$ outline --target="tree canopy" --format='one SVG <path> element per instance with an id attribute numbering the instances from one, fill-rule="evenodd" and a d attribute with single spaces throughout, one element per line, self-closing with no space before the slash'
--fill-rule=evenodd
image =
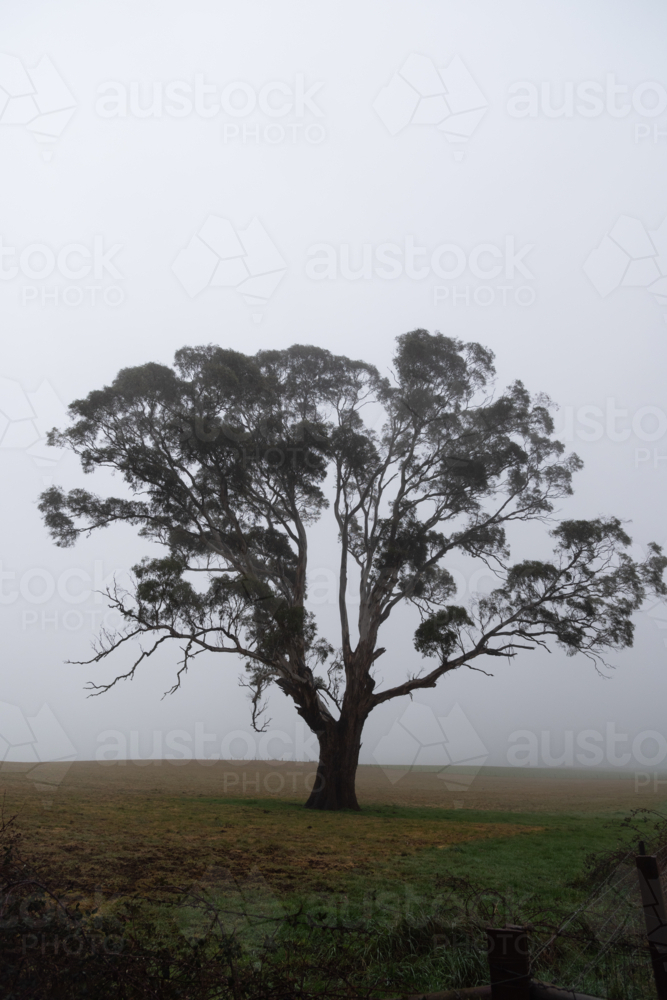
<path id="1" fill-rule="evenodd" d="M 495 395 L 493 353 L 478 344 L 417 330 L 398 337 L 392 374 L 383 376 L 373 365 L 302 344 L 249 356 L 220 346 L 185 347 L 177 352 L 173 368 L 155 363 L 121 370 L 112 384 L 70 404 L 73 426 L 51 432 L 49 443 L 75 451 L 86 473 L 105 466 L 123 474 L 128 495 L 104 498 L 86 490 L 50 487 L 40 497 L 40 510 L 57 545 L 70 546 L 82 534 L 120 522 L 136 526 L 140 536 L 164 546 L 165 556 L 142 560 L 134 569 L 134 590 L 108 594 L 125 622 L 120 632 L 101 636 L 92 661 L 101 661 L 135 636 L 149 640 L 127 672 L 90 688 L 98 694 L 133 675 L 141 662 L 170 639 L 183 650 L 171 691 L 175 691 L 195 657 L 205 652 L 243 656 L 252 693 L 253 721 L 258 726 L 268 685 L 278 684 L 320 740 L 319 783 L 307 804 L 322 808 L 356 807 L 354 779 L 364 721 L 379 703 L 435 685 L 447 671 L 553 644 L 602 664 L 608 651 L 632 645 L 634 615 L 649 593 L 667 594 L 662 577 L 667 560 L 653 543 L 640 563 L 626 552 L 631 541 L 617 517 L 554 522 L 555 504 L 572 493 L 572 477 L 582 464 L 555 436 L 550 401 L 543 395 L 531 396 L 520 381 Z M 319 633 L 314 614 L 307 608 L 309 527 L 326 515 L 337 535 L 339 633 L 335 646 Z M 397 606 L 407 602 L 418 610 L 421 622 L 414 636 L 415 653 L 433 660 L 427 668 L 410 670 L 399 684 L 382 688 L 374 674 L 382 627 Z M 484 561 L 498 577 L 498 588 L 461 606 L 452 603 L 457 588 L 446 564 L 455 550 Z M 553 558 L 512 563 L 507 529 L 514 522 L 542 521 L 553 539 Z M 351 623 L 351 587 L 358 602 L 358 619 Z"/>

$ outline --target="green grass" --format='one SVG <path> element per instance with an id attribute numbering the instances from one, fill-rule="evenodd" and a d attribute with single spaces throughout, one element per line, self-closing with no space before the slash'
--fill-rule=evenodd
<path id="1" fill-rule="evenodd" d="M 546 941 L 558 923 L 584 903 L 590 891 L 583 878 L 589 856 L 635 845 L 639 832 L 628 827 L 623 813 L 597 815 L 384 806 L 366 806 L 361 813 L 312 813 L 297 802 L 199 795 L 114 798 L 81 797 L 71 801 L 63 794 L 49 813 L 22 816 L 26 847 L 33 863 L 50 873 L 59 885 L 70 884 L 87 921 L 109 920 L 150 964 L 165 997 L 180 996 L 201 1000 L 226 997 L 244 1000 L 299 989 L 310 995 L 418 993 L 477 985 L 488 981 L 484 926 L 516 923 L 532 926 L 535 945 Z M 584 925 L 570 937 L 554 942 L 536 968 L 541 977 L 596 996 L 640 1000 L 653 996 L 649 966 L 640 936 L 625 935 L 606 956 L 596 946 L 582 952 Z M 218 985 L 171 993 L 161 978 L 170 967 L 170 990 L 180 976 L 209 975 Z M 592 928 L 606 920 L 605 902 L 585 915 Z M 102 885 L 101 906 L 93 913 L 91 885 Z"/>
<path id="2" fill-rule="evenodd" d="M 572 885 L 575 876 L 582 872 L 588 855 L 610 850 L 622 843 L 634 844 L 632 835 L 624 824 L 625 814 L 574 815 L 378 806 L 364 808 L 363 813 L 305 814 L 313 823 L 329 829 L 332 821 L 340 823 L 344 816 L 346 837 L 355 838 L 355 824 L 374 816 L 381 820 L 454 824 L 464 829 L 478 824 L 496 827 L 494 833 L 505 824 L 513 831 L 511 836 L 494 835 L 490 838 L 442 847 L 409 848 L 405 851 L 375 857 L 369 870 L 329 873 L 322 879 L 323 890 L 358 895 L 373 890 L 395 886 L 398 881 L 428 895 L 438 880 L 452 877 L 470 880 L 476 884 L 525 899 L 532 898 L 545 907 L 573 908 L 583 899 L 583 890 Z M 290 830 L 292 818 L 301 819 L 304 814 L 302 807 L 287 802 L 214 799 L 207 802 L 222 809 L 234 805 L 267 817 L 280 818 Z M 519 826 L 531 831 L 520 837 L 513 833 Z M 285 896 L 299 896 L 298 889 L 286 891 Z"/>
<path id="3" fill-rule="evenodd" d="M 442 823 L 445 827 L 476 828 L 479 823 L 493 828 L 495 836 L 440 847 L 429 846 L 376 856 L 367 869 L 327 873 L 317 891 L 286 890 L 276 896 L 283 908 L 283 922 L 272 931 L 277 950 L 263 955 L 268 964 L 288 963 L 295 953 L 309 957 L 313 966 L 327 968 L 331 960 L 360 978 L 359 985 L 385 986 L 406 992 L 431 991 L 477 985 L 489 981 L 482 928 L 486 924 L 520 923 L 534 926 L 535 943 L 546 939 L 552 929 L 584 903 L 590 892 L 583 879 L 589 857 L 636 845 L 637 833 L 628 827 L 624 813 L 603 816 L 379 807 L 364 809 L 363 817 L 399 823 Z M 540 977 L 596 995 L 638 1000 L 654 996 L 648 956 L 637 948 L 637 938 L 621 940 L 596 962 L 597 947 L 583 948 L 585 928 L 576 925 L 571 938 L 555 943 L 536 968 Z M 283 817 L 287 828 L 294 809 L 288 802 L 246 802 L 244 806 L 267 811 L 268 817 Z M 604 924 L 608 916 L 605 901 L 584 916 L 590 925 Z M 246 933 L 246 949 L 258 955 L 257 932 L 240 928 L 240 941 Z M 362 816 L 345 814 L 346 835 L 354 838 L 355 824 L 362 826 Z M 328 828 L 332 817 L 315 817 L 314 823 Z M 265 908 L 266 927 L 273 928 L 271 906 Z M 443 934 L 447 944 L 438 948 L 434 944 Z M 508 837 L 501 834 L 505 825 L 513 832 Z M 217 904 L 224 909 L 225 899 L 218 895 Z"/>

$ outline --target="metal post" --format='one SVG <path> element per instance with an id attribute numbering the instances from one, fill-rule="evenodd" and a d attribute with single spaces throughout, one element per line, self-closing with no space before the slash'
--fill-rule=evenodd
<path id="1" fill-rule="evenodd" d="M 640 853 L 636 858 L 637 867 L 648 940 L 658 1000 L 667 1000 L 667 914 L 656 856 Z M 640 844 L 640 852 L 644 845 Z"/>
<path id="2" fill-rule="evenodd" d="M 524 927 L 508 926 L 503 928 L 487 928 L 488 950 L 491 990 L 492 1000 L 529 1000 L 530 974 L 528 936 Z"/>

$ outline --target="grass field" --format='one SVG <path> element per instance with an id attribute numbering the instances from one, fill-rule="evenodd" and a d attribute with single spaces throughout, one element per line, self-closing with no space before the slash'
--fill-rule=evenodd
<path id="1" fill-rule="evenodd" d="M 58 786 L 43 765 L 38 784 L 23 765 L 5 766 L 0 774 L 4 816 L 16 815 L 24 859 L 85 912 L 112 914 L 131 904 L 154 929 L 149 933 L 168 936 L 178 927 L 179 940 L 201 937 L 201 900 L 234 910 L 233 929 L 246 935 L 244 954 L 252 969 L 267 927 L 271 929 L 273 954 L 263 956 L 263 962 L 277 961 L 276 942 L 285 934 L 318 964 L 338 954 L 337 962 L 356 962 L 377 990 L 381 968 L 385 989 L 422 990 L 471 985 L 485 981 L 484 955 L 433 945 L 445 925 L 449 933 L 470 918 L 478 929 L 485 922 L 533 923 L 536 928 L 554 925 L 581 904 L 589 890 L 581 881 L 587 859 L 638 837 L 622 821 L 634 809 L 663 807 L 662 785 L 636 784 L 633 776 L 521 772 L 487 768 L 466 791 L 448 792 L 433 772 L 413 772 L 392 784 L 381 768 L 359 768 L 358 785 L 362 813 L 316 813 L 302 808 L 314 766 L 247 761 L 240 765 L 226 762 L 173 764 L 166 762 L 74 763 Z M 646 965 L 633 958 L 639 977 L 629 996 L 644 997 Z M 364 929 L 360 938 L 325 938 L 346 928 Z M 259 915 L 262 935 L 250 930 L 248 905 Z"/>
<path id="2" fill-rule="evenodd" d="M 360 766 L 357 784 L 362 813 L 317 813 L 301 808 L 313 777 L 313 765 L 250 761 L 240 766 L 225 762 L 173 764 L 161 761 L 105 764 L 75 761 L 59 786 L 48 784 L 48 765 L 41 765 L 38 785 L 32 779 L 27 765 L 5 765 L 0 775 L 6 814 L 16 813 L 32 858 L 60 871 L 82 892 L 101 885 L 110 893 L 144 892 L 197 880 L 210 865 L 224 865 L 239 875 L 257 867 L 281 892 L 326 887 L 326 892 L 375 879 L 382 870 L 389 878 L 444 872 L 466 873 L 519 888 L 550 865 L 549 883 L 563 884 L 588 853 L 612 846 L 621 834 L 620 820 L 636 807 L 658 808 L 667 796 L 642 783 L 636 791 L 634 776 L 547 773 L 485 769 L 466 791 L 448 792 L 433 772 L 411 772 L 392 785 L 382 768 Z"/>

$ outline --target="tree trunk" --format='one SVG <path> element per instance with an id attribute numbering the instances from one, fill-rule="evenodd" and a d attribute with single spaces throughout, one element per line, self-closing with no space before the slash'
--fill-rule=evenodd
<path id="1" fill-rule="evenodd" d="M 318 735 L 320 754 L 316 778 L 310 796 L 305 804 L 306 808 L 328 810 L 352 809 L 359 810 L 355 788 L 355 780 L 361 743 L 360 738 L 365 718 L 346 719 L 342 717 Z"/>

